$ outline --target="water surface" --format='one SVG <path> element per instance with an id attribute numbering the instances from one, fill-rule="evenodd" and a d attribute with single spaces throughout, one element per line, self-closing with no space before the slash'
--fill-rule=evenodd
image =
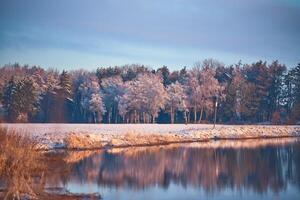
<path id="1" fill-rule="evenodd" d="M 300 199 L 300 139 L 265 139 L 263 140 L 233 141 L 219 141 L 207 143 L 199 143 L 162 146 L 115 149 L 96 151 L 64 152 L 57 156 L 50 156 L 49 166 L 53 168 L 51 175 L 47 179 L 47 185 L 53 187 L 63 187 L 74 193 L 100 193 L 104 200 L 134 199 L 153 200 L 162 199 L 166 200 L 197 199 L 247 199 L 251 200 L 262 199 Z"/>

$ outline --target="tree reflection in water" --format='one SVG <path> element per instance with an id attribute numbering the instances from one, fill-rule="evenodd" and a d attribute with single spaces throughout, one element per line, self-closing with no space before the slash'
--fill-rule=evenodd
<path id="1" fill-rule="evenodd" d="M 300 191 L 300 142 L 298 141 L 282 145 L 270 145 L 255 147 L 244 147 L 238 148 L 230 147 L 215 147 L 191 145 L 174 145 L 154 147 L 144 147 L 120 149 L 106 150 L 95 152 L 68 152 L 59 157 L 61 163 L 53 164 L 61 166 L 63 175 L 62 177 L 57 170 L 57 176 L 51 174 L 50 185 L 62 185 L 70 182 L 80 184 L 97 184 L 98 186 L 125 187 L 139 189 L 146 189 L 151 186 L 156 186 L 164 188 L 168 188 L 171 183 L 181 186 L 185 188 L 190 186 L 200 188 L 209 193 L 213 193 L 227 189 L 242 190 L 250 190 L 256 193 L 265 193 L 268 191 L 275 193 L 286 190 L 288 184 L 295 185 Z M 80 154 L 86 154 L 81 157 Z"/>

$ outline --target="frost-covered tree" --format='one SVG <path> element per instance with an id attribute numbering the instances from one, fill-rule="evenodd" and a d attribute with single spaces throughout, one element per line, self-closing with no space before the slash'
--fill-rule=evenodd
<path id="1" fill-rule="evenodd" d="M 218 117 L 224 122 L 233 122 L 239 119 L 249 123 L 269 121 L 273 113 L 280 117 L 279 121 L 293 123 L 299 120 L 300 107 L 299 92 L 299 65 L 295 68 L 291 68 L 287 71 L 285 65 L 276 61 L 269 64 L 263 61 L 246 64 L 239 63 L 235 65 L 227 66 L 211 58 L 199 63 L 192 69 L 185 67 L 180 70 L 172 71 L 165 66 L 154 70 L 139 64 L 100 68 L 96 71 L 77 70 L 68 72 L 64 71 L 50 70 L 45 71 L 42 67 L 14 64 L 10 64 L 0 67 L 0 121 L 13 121 L 17 120 L 35 122 L 89 122 L 100 121 L 103 114 L 103 121 L 112 123 L 123 122 L 147 123 L 156 121 L 165 122 L 170 119 L 167 114 L 171 115 L 171 122 L 178 122 L 189 121 L 201 122 L 202 118 L 206 120 L 211 120 L 214 107 L 213 101 L 216 97 L 220 103 L 218 107 L 219 112 Z M 26 109 L 23 102 L 14 99 L 25 94 L 20 90 L 29 91 L 22 99 L 30 105 Z M 36 98 L 31 102 L 31 94 Z M 185 98 L 181 98 L 182 94 Z"/>
<path id="2" fill-rule="evenodd" d="M 8 83 L 5 89 L 3 101 L 4 107 L 6 111 L 9 121 L 14 122 L 16 121 L 27 122 L 29 117 L 34 115 L 37 111 L 36 103 L 38 99 L 36 93 L 32 80 L 28 78 L 25 78 L 19 81 L 15 82 L 13 78 L 8 82 Z"/>
<path id="3" fill-rule="evenodd" d="M 291 80 L 293 86 L 292 87 L 292 95 L 294 96 L 292 106 L 293 104 L 292 111 L 292 116 L 290 116 L 296 121 L 300 120 L 300 63 L 298 63 L 298 65 L 294 68 L 291 71 L 292 75 Z"/>
<path id="4" fill-rule="evenodd" d="M 171 121 L 172 125 L 174 123 L 176 116 L 175 116 L 177 111 L 182 111 L 185 113 L 187 109 L 187 101 L 186 103 L 187 98 L 184 87 L 178 82 L 175 82 L 168 86 L 166 90 L 168 95 L 168 98 L 166 104 L 166 108 L 169 113 L 170 113 Z"/>
<path id="5" fill-rule="evenodd" d="M 100 90 L 100 86 L 98 82 L 96 77 L 89 77 L 91 78 L 86 80 L 80 85 L 79 90 L 81 93 L 81 105 L 83 109 L 83 113 L 84 117 L 87 121 L 89 121 L 89 117 L 92 116 L 94 122 L 99 122 L 102 120 L 102 116 L 105 112 L 105 109 L 103 105 L 101 92 Z"/>
<path id="6" fill-rule="evenodd" d="M 168 95 L 164 87 L 163 82 L 161 76 L 150 73 L 146 73 L 148 74 L 140 74 L 137 78 L 137 84 L 139 88 L 140 93 L 140 97 L 142 106 L 142 110 L 143 114 L 147 113 L 150 114 L 152 123 L 154 123 L 156 118 L 158 117 L 158 114 L 160 110 L 165 108 L 165 104 L 168 97 Z"/>
<path id="7" fill-rule="evenodd" d="M 59 84 L 60 87 L 59 90 L 60 95 L 63 95 L 61 96 L 65 98 L 69 98 L 71 97 L 72 89 L 71 83 L 71 79 L 67 71 L 63 70 L 64 71 L 60 74 L 59 81 L 60 79 Z"/>
<path id="8" fill-rule="evenodd" d="M 214 69 L 210 68 L 204 68 L 201 72 L 201 79 L 200 77 L 202 89 L 204 92 L 204 103 L 201 107 L 200 112 L 199 124 L 201 122 L 203 111 L 205 110 L 209 113 L 211 113 L 213 111 L 214 107 L 213 102 L 214 104 L 214 100 L 212 99 L 216 98 L 218 100 L 216 101 L 221 101 L 224 99 L 225 95 L 223 92 L 224 92 L 224 86 L 221 85 L 215 77 L 215 75 L 216 71 Z"/>
<path id="9" fill-rule="evenodd" d="M 214 107 L 213 102 L 213 98 L 223 99 L 224 95 L 223 94 L 224 88 L 218 81 L 215 77 L 215 67 L 212 66 L 213 62 L 207 62 L 202 62 L 202 65 L 197 64 L 189 73 L 188 88 L 188 92 L 189 102 L 190 106 L 194 113 L 194 122 L 197 123 L 197 112 L 200 111 L 199 124 L 201 121 L 203 116 L 203 112 L 206 111 L 208 113 L 212 111 Z"/>
<path id="10" fill-rule="evenodd" d="M 104 107 L 100 93 L 92 93 L 92 94 L 89 101 L 89 110 L 93 113 L 94 123 L 101 122 L 102 118 L 102 116 L 106 111 Z"/>
<path id="11" fill-rule="evenodd" d="M 124 87 L 124 93 L 123 95 L 119 97 L 118 105 L 119 111 L 119 113 L 123 120 L 123 122 L 132 122 L 137 123 L 138 121 L 138 114 L 142 109 L 142 96 L 140 95 L 141 89 L 138 84 L 137 80 L 133 80 L 125 82 Z"/>
<path id="12" fill-rule="evenodd" d="M 105 106 L 107 110 L 107 115 L 108 123 L 110 123 L 114 118 L 114 122 L 117 123 L 118 119 L 118 107 L 120 99 L 120 98 L 124 93 L 124 85 L 121 76 L 117 75 L 118 76 L 114 76 L 107 78 L 102 79 L 101 83 L 101 87 L 103 92 Z"/>
<path id="13" fill-rule="evenodd" d="M 246 86 L 246 81 L 240 69 L 238 67 L 233 71 L 233 75 L 232 79 L 228 85 L 226 89 L 226 97 L 224 101 L 223 109 L 223 113 L 224 117 L 229 118 L 225 120 L 241 120 L 242 114 L 242 110 L 246 109 L 243 107 L 245 102 L 245 93 L 247 85 Z"/>
<path id="14" fill-rule="evenodd" d="M 189 77 L 187 85 L 188 87 L 187 92 L 189 104 L 190 113 L 192 110 L 194 114 L 194 123 L 196 123 L 197 119 L 197 113 L 200 107 L 204 105 L 205 95 L 204 96 L 205 91 L 203 91 L 203 88 L 200 83 L 200 71 L 196 69 L 193 70 L 189 72 Z"/>
<path id="15" fill-rule="evenodd" d="M 86 80 L 92 78 L 90 77 L 95 77 L 95 73 L 87 71 L 88 70 L 79 69 L 81 70 L 76 70 L 70 71 L 71 80 L 72 84 L 72 98 L 74 103 L 73 104 L 72 115 L 73 113 L 73 121 L 76 122 L 81 122 L 85 120 L 84 116 L 84 112 L 83 108 L 81 104 L 82 95 L 80 89 L 81 84 L 83 84 Z"/>
<path id="16" fill-rule="evenodd" d="M 32 81 L 36 98 L 35 106 L 36 108 L 37 118 L 42 116 L 40 114 L 42 113 L 40 111 L 43 109 L 42 106 L 43 99 L 45 96 L 48 86 L 46 82 L 46 75 L 44 71 L 38 70 L 36 71 L 28 78 Z M 33 119 L 36 120 L 40 120 L 38 119 Z"/>
<path id="17" fill-rule="evenodd" d="M 8 121 L 13 121 L 16 116 L 15 111 L 13 107 L 13 95 L 15 92 L 16 87 L 16 83 L 14 79 L 14 77 L 10 77 L 12 78 L 5 84 L 3 91 L 2 103 L 4 108 L 6 117 L 7 117 Z"/>
<path id="18" fill-rule="evenodd" d="M 268 67 L 270 83 L 268 89 L 268 97 L 269 108 L 267 109 L 268 111 L 268 117 L 270 121 L 273 112 L 276 112 L 279 108 L 283 98 L 283 92 L 284 80 L 284 76 L 286 72 L 286 66 L 281 64 L 277 61 L 273 61 Z"/>
<path id="19" fill-rule="evenodd" d="M 149 114 L 150 114 L 152 123 L 155 123 L 155 118 L 157 118 L 158 114 L 161 109 L 164 109 L 166 101 L 168 97 L 168 95 L 166 91 L 165 90 L 161 76 L 150 73 L 146 73 L 148 74 L 140 74 L 137 78 L 137 84 L 139 88 L 141 97 L 140 98 L 142 101 L 142 110 Z"/>
<path id="20" fill-rule="evenodd" d="M 51 111 L 52 113 L 54 106 L 55 108 L 55 98 L 57 94 L 57 92 L 59 88 L 59 74 L 57 71 L 49 70 L 45 75 L 45 87 L 42 95 L 41 102 L 40 107 L 41 105 L 41 113 L 42 117 L 40 120 L 43 122 L 48 122 L 50 117 Z"/>
<path id="21" fill-rule="evenodd" d="M 120 97 L 119 108 L 119 112 L 121 116 L 125 119 L 126 116 L 134 120 L 129 120 L 138 124 L 139 121 L 148 122 L 152 121 L 154 123 L 159 111 L 164 108 L 166 101 L 168 97 L 163 85 L 161 77 L 157 75 L 150 73 L 139 74 L 135 80 L 129 81 L 125 83 L 125 91 L 124 95 Z"/>

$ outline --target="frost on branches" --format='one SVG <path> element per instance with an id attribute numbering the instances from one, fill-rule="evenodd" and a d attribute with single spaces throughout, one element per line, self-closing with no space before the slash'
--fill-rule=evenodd
<path id="1" fill-rule="evenodd" d="M 273 118 L 276 123 L 295 123 L 300 120 L 300 98 L 298 98 L 300 89 L 300 63 L 297 67 L 287 70 L 285 65 L 275 61 L 269 64 L 262 61 L 258 61 L 251 64 L 238 64 L 227 66 L 213 59 L 209 59 L 198 63 L 192 68 L 186 68 L 170 71 L 166 65 L 155 70 L 138 64 L 110 67 L 101 67 L 94 71 L 81 70 L 63 71 L 45 69 L 35 66 L 30 67 L 16 64 L 0 67 L 0 121 L 9 122 L 37 122 L 112 123 L 195 123 L 212 122 L 214 117 L 214 110 L 218 111 L 217 120 L 221 122 L 235 122 L 244 123 L 271 122 Z M 215 103 L 216 99 L 218 103 L 217 108 Z"/>
<path id="2" fill-rule="evenodd" d="M 97 77 L 90 77 L 87 79 L 80 85 L 79 90 L 81 93 L 81 105 L 83 110 L 83 114 L 85 118 L 89 121 L 91 121 L 91 117 L 93 122 L 98 123 L 96 122 L 101 122 L 102 118 L 102 116 L 106 111 L 103 105 L 102 98 L 100 87 L 96 78 Z"/>
<path id="3" fill-rule="evenodd" d="M 166 92 L 162 82 L 162 78 L 158 75 L 150 73 L 145 73 L 144 74 L 140 74 L 137 78 L 126 82 L 124 86 L 125 90 L 124 95 L 120 97 L 119 108 L 119 113 L 122 117 L 124 121 L 134 123 L 141 123 L 139 122 L 147 123 L 151 122 L 154 123 L 157 116 L 160 110 L 164 109 L 165 103 L 168 98 L 168 96 Z"/>
<path id="4" fill-rule="evenodd" d="M 187 96 L 183 84 L 182 86 L 179 82 L 175 82 L 168 86 L 166 90 L 168 95 L 168 98 L 166 104 L 166 108 L 169 113 L 170 113 L 171 121 L 172 125 L 174 123 L 176 116 L 176 112 L 179 111 L 183 111 L 184 113 L 185 122 L 187 119 L 186 114 L 188 107 L 187 100 Z"/>

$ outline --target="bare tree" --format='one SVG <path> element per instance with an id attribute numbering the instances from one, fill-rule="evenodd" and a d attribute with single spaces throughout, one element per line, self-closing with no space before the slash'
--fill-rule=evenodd
<path id="1" fill-rule="evenodd" d="M 167 100 L 166 107 L 167 111 L 170 113 L 171 121 L 172 125 L 175 121 L 176 116 L 175 116 L 177 111 L 183 111 L 185 112 L 187 108 L 187 104 L 186 101 L 187 97 L 183 86 L 178 82 L 174 82 L 176 83 L 173 83 L 167 87 L 168 98 Z"/>

